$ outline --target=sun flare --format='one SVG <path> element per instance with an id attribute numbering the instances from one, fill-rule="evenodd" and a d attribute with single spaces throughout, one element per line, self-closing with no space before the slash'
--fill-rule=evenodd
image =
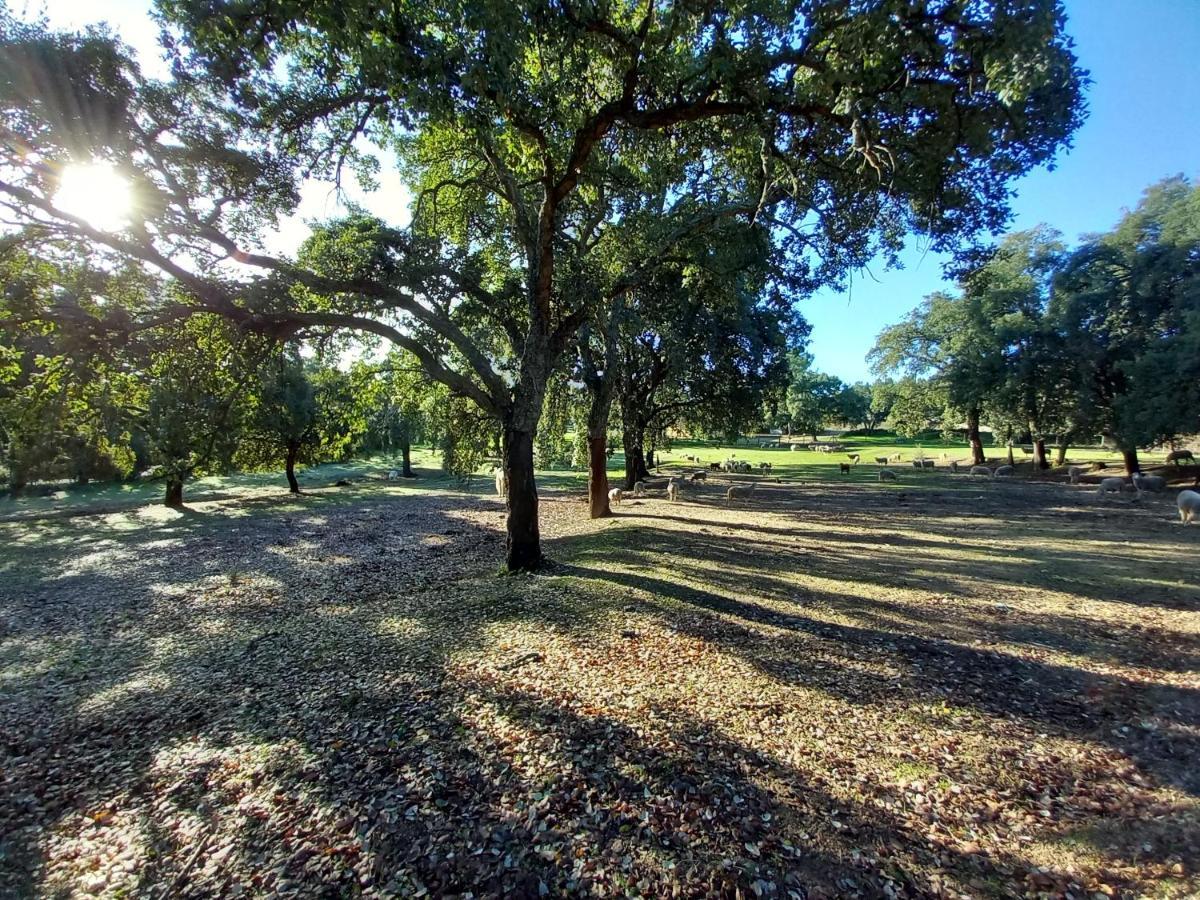
<path id="1" fill-rule="evenodd" d="M 104 163 L 70 164 L 63 170 L 58 191 L 54 195 L 53 203 L 59 210 L 82 219 L 94 228 L 103 231 L 119 230 L 128 224 L 132 203 L 130 183 L 110 164 Z"/>

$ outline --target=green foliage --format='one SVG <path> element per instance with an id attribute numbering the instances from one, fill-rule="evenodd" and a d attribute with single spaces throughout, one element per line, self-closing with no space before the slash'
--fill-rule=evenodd
<path id="1" fill-rule="evenodd" d="M 792 431 L 797 434 L 811 434 L 815 439 L 827 421 L 840 418 L 844 408 L 844 383 L 836 377 L 814 370 L 811 354 L 795 350 L 790 357 L 791 378 L 786 395 L 786 408 Z"/>

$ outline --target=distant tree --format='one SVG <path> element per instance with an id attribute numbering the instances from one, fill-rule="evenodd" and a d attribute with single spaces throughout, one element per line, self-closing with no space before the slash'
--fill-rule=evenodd
<path id="1" fill-rule="evenodd" d="M 1137 450 L 1198 429 L 1200 362 L 1193 350 L 1200 341 L 1196 329 L 1200 322 L 1200 188 L 1183 178 L 1173 178 L 1149 188 L 1137 208 L 1127 213 L 1113 231 L 1090 239 L 1070 256 L 1055 283 L 1055 310 L 1062 327 L 1077 400 L 1073 417 L 1081 426 L 1112 439 L 1122 451 L 1127 472 L 1139 470 Z"/>
<path id="2" fill-rule="evenodd" d="M 814 370 L 812 356 L 804 351 L 793 351 L 789 356 L 790 382 L 787 387 L 785 404 L 792 433 L 809 433 L 815 442 L 826 422 L 839 417 L 842 408 L 841 401 L 845 385 L 837 377 Z"/>
<path id="3" fill-rule="evenodd" d="M 889 379 L 878 379 L 868 385 L 870 396 L 866 426 L 869 433 L 877 429 L 888 419 L 895 400 L 895 382 Z"/>
<path id="4" fill-rule="evenodd" d="M 869 431 L 873 430 L 874 426 L 870 410 L 871 398 L 870 386 L 862 382 L 851 385 L 844 385 L 838 397 L 838 417 L 846 424 Z"/>
<path id="5" fill-rule="evenodd" d="M 943 419 L 946 412 L 946 395 L 944 385 L 938 379 L 922 379 L 907 377 L 895 383 L 888 424 L 895 433 L 905 438 L 915 438 L 932 428 Z"/>

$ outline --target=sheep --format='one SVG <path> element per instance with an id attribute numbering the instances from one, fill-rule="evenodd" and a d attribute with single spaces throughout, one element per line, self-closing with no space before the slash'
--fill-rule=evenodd
<path id="1" fill-rule="evenodd" d="M 902 454 L 898 452 L 888 458 L 888 461 L 898 462 L 901 460 Z"/>
<path id="2" fill-rule="evenodd" d="M 707 472 L 702 470 L 692 473 L 690 477 L 690 481 L 695 482 L 702 481 L 706 480 L 707 476 Z"/>
<path id="3" fill-rule="evenodd" d="M 858 465 L 860 462 L 860 455 L 856 453 L 854 454 L 847 454 L 847 457 L 851 460 L 853 465 Z"/>
<path id="4" fill-rule="evenodd" d="M 1015 467 L 1011 465 L 1003 465 L 998 467 L 993 471 L 992 476 L 994 478 L 1012 478 L 1015 474 Z"/>
<path id="5" fill-rule="evenodd" d="M 756 483 L 751 483 L 748 485 L 734 485 L 729 487 L 726 493 L 726 499 L 731 501 L 737 499 L 750 499 L 755 491 Z"/>
<path id="6" fill-rule="evenodd" d="M 889 462 L 888 457 L 884 456 L 885 457 L 874 457 L 874 462 L 879 465 L 885 465 Z"/>
<path id="7" fill-rule="evenodd" d="M 913 468 L 919 469 L 923 467 L 923 460 L 915 459 L 910 462 Z"/>
<path id="8" fill-rule="evenodd" d="M 1190 490 L 1183 490 L 1178 494 L 1177 503 L 1182 524 L 1187 525 L 1200 516 L 1200 493 Z"/>
<path id="9" fill-rule="evenodd" d="M 936 468 L 936 461 L 931 459 L 925 459 L 921 461 L 922 465 L 922 468 Z"/>
<path id="10" fill-rule="evenodd" d="M 625 491 L 619 488 L 615 488 L 610 490 L 608 495 L 610 504 L 615 505 L 620 505 L 625 496 Z"/>
<path id="11" fill-rule="evenodd" d="M 645 484 L 644 480 L 639 480 L 635 482 L 633 490 L 633 497 L 640 497 L 644 495 L 645 491 Z"/>
<path id="12" fill-rule="evenodd" d="M 1178 465 L 1185 460 L 1193 465 L 1195 461 L 1193 451 L 1184 449 L 1171 451 L 1166 457 L 1166 462 Z"/>
<path id="13" fill-rule="evenodd" d="M 1100 481 L 1097 493 L 1099 496 L 1103 496 L 1110 492 L 1119 494 L 1125 489 L 1125 482 L 1123 478 L 1117 477 L 1107 477 Z"/>
<path id="14" fill-rule="evenodd" d="M 952 460 L 949 464 L 950 471 L 955 474 L 957 474 L 959 470 L 959 462 Z"/>
<path id="15" fill-rule="evenodd" d="M 678 500 L 680 487 L 676 481 L 672 479 L 667 486 L 667 497 L 670 502 L 674 502 Z"/>
<path id="16" fill-rule="evenodd" d="M 772 469 L 772 464 L 769 462 L 760 462 L 759 467 L 760 471 L 764 473 L 770 473 Z"/>
<path id="17" fill-rule="evenodd" d="M 720 471 L 723 465 L 719 462 L 710 462 L 709 465 L 709 470 L 716 471 Z"/>
<path id="18" fill-rule="evenodd" d="M 878 473 L 878 482 L 891 481 L 898 481 L 896 473 L 889 469 L 881 469 Z"/>
<path id="19" fill-rule="evenodd" d="M 396 469 L 392 469 L 388 471 L 386 478 L 389 481 L 397 480 L 401 478 L 401 473 Z"/>
<path id="20" fill-rule="evenodd" d="M 840 474 L 850 474 L 851 464 L 847 463 L 839 463 L 839 470 Z"/>
<path id="21" fill-rule="evenodd" d="M 989 479 L 993 477 L 992 470 L 986 466 L 978 465 L 971 466 L 969 473 L 969 477 L 973 479 L 977 476 Z"/>
<path id="22" fill-rule="evenodd" d="M 1166 487 L 1166 479 L 1160 476 L 1152 475 L 1145 475 L 1141 473 L 1133 473 L 1131 477 L 1134 487 L 1139 494 L 1146 492 L 1153 492 L 1158 493 L 1164 491 Z"/>
<path id="23" fill-rule="evenodd" d="M 1071 484 L 1079 484 L 1082 476 L 1087 473 L 1088 469 L 1087 467 L 1079 466 L 1070 466 L 1068 469 L 1068 473 Z"/>
<path id="24" fill-rule="evenodd" d="M 497 495 L 502 498 L 506 498 L 508 491 L 508 482 L 505 470 L 501 467 L 494 468 L 495 486 Z"/>

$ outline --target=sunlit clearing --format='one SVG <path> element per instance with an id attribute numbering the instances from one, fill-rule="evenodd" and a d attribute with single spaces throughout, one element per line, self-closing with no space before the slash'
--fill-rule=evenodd
<path id="1" fill-rule="evenodd" d="M 52 201 L 59 210 L 82 219 L 94 228 L 103 231 L 119 230 L 128 224 L 132 202 L 130 183 L 111 165 L 106 163 L 70 164 L 62 172 L 59 188 Z"/>

